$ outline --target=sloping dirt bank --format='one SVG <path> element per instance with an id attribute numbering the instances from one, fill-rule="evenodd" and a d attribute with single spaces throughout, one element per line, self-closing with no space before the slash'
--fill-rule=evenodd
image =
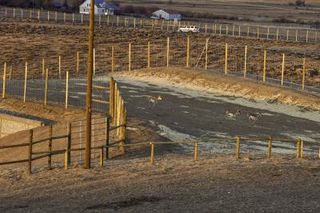
<path id="1" fill-rule="evenodd" d="M 317 96 L 303 92 L 295 91 L 284 88 L 268 85 L 261 82 L 256 82 L 252 80 L 235 77 L 225 76 L 218 74 L 192 70 L 179 68 L 154 68 L 152 69 L 146 69 L 127 72 L 119 72 L 112 74 L 115 76 L 130 77 L 130 79 L 144 80 L 164 85 L 172 85 L 184 88 L 193 89 L 208 92 L 218 93 L 223 95 L 241 97 L 248 99 L 259 100 L 263 100 L 272 103 L 278 103 L 302 107 L 311 110 L 320 110 L 320 98 Z"/>

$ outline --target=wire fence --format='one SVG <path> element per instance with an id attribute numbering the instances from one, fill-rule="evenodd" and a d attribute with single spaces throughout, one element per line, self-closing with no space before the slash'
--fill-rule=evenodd
<path id="1" fill-rule="evenodd" d="M 277 50 L 270 48 L 255 46 L 216 43 L 211 36 L 205 39 L 197 38 L 192 38 L 188 36 L 173 36 L 166 39 L 160 39 L 149 41 L 138 41 L 134 43 L 126 42 L 122 42 L 113 44 L 99 45 L 94 50 L 94 76 L 103 76 L 109 73 L 120 71 L 130 71 L 145 68 L 168 67 L 183 67 L 207 70 L 209 72 L 222 73 L 228 75 L 242 76 L 245 78 L 250 78 L 260 81 L 300 90 L 316 93 L 320 92 L 320 62 L 316 56 L 312 55 L 296 53 L 290 49 L 282 50 Z M 21 63 L 22 59 L 17 58 L 8 62 L 2 59 L 3 64 L 2 82 L 6 82 L 7 90 L 14 95 L 21 97 L 25 91 L 29 94 L 38 93 L 45 94 L 44 90 L 47 86 L 50 98 L 55 96 L 54 91 L 60 95 L 57 99 L 60 104 L 63 98 L 59 93 L 66 89 L 65 85 L 68 80 L 71 87 L 69 90 L 72 94 L 74 89 L 78 90 L 78 94 L 84 94 L 83 79 L 80 77 L 86 75 L 86 64 L 84 59 L 88 54 L 77 50 L 73 55 L 62 55 L 52 56 L 45 58 L 41 57 L 33 57 L 29 62 Z M 76 96 L 77 94 L 74 94 L 69 97 Z M 23 88 L 27 85 L 26 89 Z"/>
<path id="2" fill-rule="evenodd" d="M 208 23 L 194 22 L 157 20 L 153 19 L 122 16 L 113 16 L 97 15 L 95 19 L 96 24 L 103 26 L 134 28 L 142 28 L 154 30 L 158 29 L 159 30 L 171 32 L 178 31 L 179 27 L 194 25 L 198 27 L 202 33 L 224 36 L 243 37 L 272 40 L 296 42 L 315 43 L 319 43 L 319 30 L 308 28 L 285 27 L 260 25 L 240 24 L 216 23 Z M 36 20 L 40 22 L 46 22 L 66 24 L 80 24 L 87 25 L 89 21 L 89 15 L 76 13 L 65 13 L 57 11 L 52 11 L 29 9 L 16 8 L 0 7 L 0 17 L 11 18 L 22 21 L 23 20 Z"/>

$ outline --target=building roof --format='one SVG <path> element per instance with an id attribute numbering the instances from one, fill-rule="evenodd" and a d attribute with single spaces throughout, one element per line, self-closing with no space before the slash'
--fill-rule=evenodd
<path id="1" fill-rule="evenodd" d="M 116 5 L 112 3 L 107 3 L 106 0 L 95 0 L 95 5 L 99 8 L 111 9 L 115 10 L 119 10 L 119 7 Z"/>
<path id="2" fill-rule="evenodd" d="M 169 14 L 174 15 L 182 15 L 178 12 L 173 10 L 167 9 L 159 9 Z M 159 11 L 158 9 L 157 11 Z"/>

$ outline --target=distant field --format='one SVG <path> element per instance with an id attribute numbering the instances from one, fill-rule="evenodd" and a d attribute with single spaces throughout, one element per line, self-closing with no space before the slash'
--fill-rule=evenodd
<path id="1" fill-rule="evenodd" d="M 128 5 L 140 7 L 154 7 L 172 9 L 179 11 L 179 12 L 188 14 L 195 13 L 216 16 L 217 19 L 240 19 L 249 21 L 268 22 L 273 22 L 286 19 L 290 22 L 314 22 L 320 19 L 320 0 L 312 0 L 306 1 L 307 7 L 297 8 L 293 5 L 289 5 L 290 3 L 295 4 L 295 0 L 271 0 L 267 1 L 263 0 L 227 0 L 223 1 L 217 0 L 200 0 L 196 1 L 186 0 L 171 0 L 173 1 L 165 0 L 115 0 L 122 6 L 128 6 Z"/>

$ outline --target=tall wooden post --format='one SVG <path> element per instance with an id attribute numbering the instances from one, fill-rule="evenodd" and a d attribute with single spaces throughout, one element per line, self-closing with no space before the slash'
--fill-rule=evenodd
<path id="1" fill-rule="evenodd" d="M 199 154 L 198 142 L 195 142 L 194 145 L 194 161 L 198 161 L 198 152 Z"/>
<path id="2" fill-rule="evenodd" d="M 282 63 L 281 78 L 281 86 L 283 86 L 284 82 L 284 78 L 285 64 L 285 55 L 284 53 L 282 59 Z"/>
<path id="3" fill-rule="evenodd" d="M 189 67 L 190 59 L 190 38 L 188 35 L 187 39 L 187 43 L 186 56 L 186 67 Z"/>
<path id="4" fill-rule="evenodd" d="M 4 64 L 3 75 L 2 90 L 2 98 L 5 98 L 6 92 L 6 77 L 7 73 L 6 75 L 7 71 L 7 63 L 5 62 Z"/>
<path id="5" fill-rule="evenodd" d="M 309 39 L 309 31 L 307 29 L 306 34 L 306 43 L 308 43 Z"/>
<path id="6" fill-rule="evenodd" d="M 244 78 L 246 78 L 247 72 L 247 54 L 248 48 L 246 44 L 245 48 L 244 63 Z"/>
<path id="7" fill-rule="evenodd" d="M 269 40 L 270 28 L 268 25 L 267 32 L 267 40 Z"/>
<path id="8" fill-rule="evenodd" d="M 272 156 L 272 139 L 270 136 L 268 139 L 268 158 L 270 159 Z"/>
<path id="9" fill-rule="evenodd" d="M 58 59 L 58 67 L 59 79 L 61 79 L 61 57 L 59 54 Z"/>
<path id="10" fill-rule="evenodd" d="M 50 170 L 52 167 L 52 146 L 53 128 L 51 124 L 49 127 L 49 135 L 48 139 L 49 137 L 48 144 L 48 154 L 49 152 L 48 159 L 48 169 Z"/>
<path id="11" fill-rule="evenodd" d="M 263 82 L 266 82 L 266 68 L 267 56 L 267 52 L 268 51 L 264 50 L 264 55 L 263 70 Z"/>
<path id="12" fill-rule="evenodd" d="M 278 42 L 279 38 L 279 28 L 277 28 L 276 33 L 276 39 Z"/>
<path id="13" fill-rule="evenodd" d="M 209 69 L 208 68 L 208 48 L 209 38 L 206 38 L 205 51 L 205 70 Z"/>
<path id="14" fill-rule="evenodd" d="M 92 107 L 92 91 L 93 69 L 93 59 L 94 37 L 94 10 L 95 0 L 90 0 L 90 12 L 89 33 L 89 43 L 88 47 L 89 51 L 88 56 L 88 63 L 87 80 L 87 84 L 86 105 L 86 139 L 85 160 L 85 167 L 86 169 L 90 169 L 91 165 L 91 138 L 92 134 L 91 129 Z"/>
<path id="15" fill-rule="evenodd" d="M 28 168 L 29 174 L 32 174 L 32 156 L 33 148 L 32 150 L 33 146 L 32 148 L 33 144 L 33 130 L 31 130 L 33 129 L 29 130 L 29 145 L 28 160 Z"/>
<path id="16" fill-rule="evenodd" d="M 151 59 L 150 61 L 151 55 L 151 48 L 150 41 L 148 41 L 147 54 L 147 67 L 150 68 L 151 66 Z"/>
<path id="17" fill-rule="evenodd" d="M 298 41 L 298 30 L 296 30 L 296 36 L 295 34 L 296 39 L 295 39 L 297 43 Z"/>
<path id="18" fill-rule="evenodd" d="M 81 52 L 77 51 L 76 58 L 76 71 L 77 75 L 79 75 L 80 69 L 80 53 Z"/>
<path id="19" fill-rule="evenodd" d="M 67 127 L 67 153 L 68 157 L 67 164 L 70 165 L 71 165 L 71 140 L 72 134 L 71 136 L 72 132 L 71 134 L 72 129 L 71 122 L 68 122 Z"/>
<path id="20" fill-rule="evenodd" d="M 236 152 L 235 150 L 236 159 L 240 159 L 240 138 L 238 135 L 236 138 Z"/>
<path id="21" fill-rule="evenodd" d="M 66 79 L 65 86 L 66 86 L 65 91 L 65 109 L 69 108 L 68 107 L 68 100 L 69 86 L 69 71 L 67 71 L 66 73 L 66 77 L 65 81 Z"/>
<path id="22" fill-rule="evenodd" d="M 226 76 L 228 72 L 228 45 L 226 42 L 225 47 L 225 61 L 224 72 Z"/>
<path id="23" fill-rule="evenodd" d="M 306 58 L 303 58 L 303 65 L 302 80 L 302 90 L 306 89 L 305 88 L 305 82 L 306 68 Z"/>
<path id="24" fill-rule="evenodd" d="M 169 67 L 170 61 L 170 39 L 171 38 L 167 37 L 167 46 L 166 55 L 167 63 L 167 67 Z"/>
<path id="25" fill-rule="evenodd" d="M 28 64 L 26 61 L 25 66 L 25 71 L 24 86 L 24 99 L 23 99 L 25 103 L 26 101 L 27 88 L 27 84 L 28 70 Z"/>
<path id="26" fill-rule="evenodd" d="M 150 143 L 150 162 L 152 166 L 154 163 L 154 143 Z"/>

